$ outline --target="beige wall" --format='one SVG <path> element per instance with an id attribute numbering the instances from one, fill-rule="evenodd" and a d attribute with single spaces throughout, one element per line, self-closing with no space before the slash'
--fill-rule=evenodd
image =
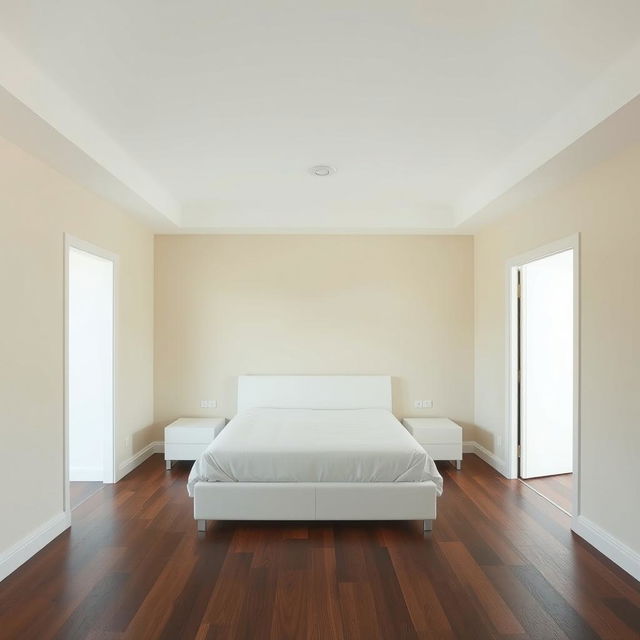
<path id="1" fill-rule="evenodd" d="M 475 353 L 474 348 L 474 244 L 472 238 L 456 236 L 160 236 L 155 239 L 155 418 L 162 424 L 180 415 L 234 415 L 237 375 L 244 373 L 385 373 L 393 375 L 395 415 L 448 415 L 465 425 L 465 435 L 504 457 L 494 444 L 505 428 L 505 264 L 508 258 L 578 231 L 582 234 L 582 293 L 582 514 L 639 552 L 640 512 L 630 508 L 637 500 L 640 436 L 636 400 L 640 395 L 640 342 L 636 337 L 640 322 L 640 181 L 640 147 L 636 147 L 593 170 L 563 188 L 512 213 L 481 231 L 475 239 Z M 0 140 L 0 286 L 4 302 L 0 319 L 0 363 L 0 389 L 2 460 L 1 512 L 10 515 L 0 528 L 0 551 L 22 538 L 62 510 L 63 350 L 63 235 L 65 231 L 120 255 L 118 338 L 117 457 L 121 462 L 163 433 L 153 427 L 154 240 L 150 231 L 113 206 L 86 191 L 5 141 Z M 414 399 L 433 399 L 434 410 L 414 410 Z M 200 399 L 217 399 L 218 409 L 205 412 L 199 408 Z M 132 446 L 123 447 L 127 435 L 132 435 Z"/>
<path id="2" fill-rule="evenodd" d="M 497 435 L 505 435 L 505 265 L 509 258 L 577 232 L 581 233 L 581 446 L 582 472 L 581 483 L 582 515 L 603 528 L 633 549 L 640 552 L 640 509 L 631 507 L 638 504 L 638 471 L 640 467 L 640 341 L 638 337 L 640 320 L 640 146 L 634 148 L 590 171 L 563 188 L 533 202 L 481 231 L 476 238 L 476 325 L 475 398 L 477 441 L 503 458 L 506 452 L 496 449 Z"/>
<path id="3" fill-rule="evenodd" d="M 0 319 L 0 441 L 2 449 L 0 511 L 3 515 L 0 531 L 0 553 L 63 510 L 63 233 L 68 233 L 120 255 L 120 269 L 117 329 L 117 460 L 123 461 L 149 441 L 153 412 L 153 234 L 116 208 L 88 192 L 4 140 L 0 139 L 0 289 L 3 303 Z M 132 447 L 125 449 L 124 438 L 131 435 Z"/>
<path id="4" fill-rule="evenodd" d="M 166 422 L 179 416 L 218 415 L 230 417 L 235 413 L 236 379 L 239 374 L 391 374 L 394 378 L 394 410 L 397 415 L 446 415 L 463 423 L 470 439 L 473 411 L 473 238 L 460 236 L 403 237 L 357 236 L 160 236 L 156 238 L 156 346 L 155 391 L 156 420 Z M 415 399 L 433 399 L 434 410 L 412 409 Z M 218 410 L 200 410 L 200 399 L 217 399 Z"/>

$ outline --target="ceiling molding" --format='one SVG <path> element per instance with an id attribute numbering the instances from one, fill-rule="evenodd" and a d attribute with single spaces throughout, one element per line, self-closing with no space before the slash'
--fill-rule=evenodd
<path id="1" fill-rule="evenodd" d="M 494 200 L 481 211 L 457 226 L 456 231 L 472 234 L 504 215 L 549 192 L 571 182 L 583 173 L 634 145 L 640 144 L 640 96 L 629 102 L 615 113 L 588 132 L 512 188 Z"/>
<path id="2" fill-rule="evenodd" d="M 485 100 L 485 110 L 455 112 L 469 117 L 455 121 L 454 116 L 440 138 L 428 126 L 430 117 L 445 126 L 456 101 L 455 66 L 442 77 L 434 70 L 429 78 L 442 89 L 438 110 L 414 120 L 399 117 L 411 100 L 375 102 L 372 113 L 380 119 L 348 119 L 337 137 L 317 138 L 305 118 L 291 122 L 277 100 L 263 104 L 247 88 L 271 87 L 262 93 L 269 95 L 272 85 L 257 67 L 221 64 L 212 87 L 227 84 L 230 90 L 190 100 L 209 76 L 194 61 L 181 67 L 179 54 L 162 58 L 158 48 L 145 59 L 138 37 L 123 41 L 133 48 L 114 47 L 119 30 L 106 32 L 102 50 L 122 53 L 111 74 L 94 74 L 101 56 L 79 59 L 82 40 L 65 50 L 64 35 L 73 23 L 48 32 L 48 20 L 23 20 L 20 26 L 38 24 L 30 43 L 0 35 L 0 134 L 80 184 L 142 218 L 157 233 L 367 234 L 469 234 L 498 215 L 574 176 L 640 137 L 635 134 L 640 116 L 640 43 L 620 36 L 624 32 L 622 13 L 596 56 L 578 57 L 590 48 L 589 29 L 573 49 L 560 39 L 558 61 L 572 56 L 583 64 L 570 93 L 560 91 L 570 77 L 558 72 L 554 82 L 535 84 L 536 78 L 550 78 L 549 66 L 556 58 L 545 58 L 528 75 L 521 73 L 520 59 L 508 66 L 510 75 L 470 72 L 467 60 L 458 86 Z M 329 158 L 333 144 L 345 154 L 335 177 L 317 183 L 306 173 L 307 164 Z M 344 77 L 326 76 L 322 96 L 334 96 Z M 301 141 L 281 151 L 278 125 L 284 133 L 295 131 Z M 492 160 L 469 165 L 465 174 L 465 150 L 472 154 L 478 149 Z M 545 51 L 542 38 L 529 43 L 529 60 L 537 60 Z M 457 147 L 451 122 L 478 122 L 464 129 Z M 44 40 L 50 53 L 65 53 L 50 68 L 41 48 Z M 337 118 L 359 104 L 356 90 L 351 102 L 338 105 Z M 511 105 L 520 98 L 528 117 L 507 122 L 518 110 Z M 291 88 L 290 75 L 274 75 L 281 92 Z M 128 68 L 138 58 L 151 63 L 127 77 Z M 221 50 L 230 55 L 240 47 L 233 36 Z M 434 140 L 431 146 L 411 140 L 414 131 Z M 372 54 L 352 60 L 368 71 Z M 344 32 L 343 51 L 351 51 L 351 31 Z M 295 116 L 306 113 L 304 100 L 290 111 Z M 155 82 L 165 92 L 155 92 L 152 83 L 159 69 L 163 82 Z M 505 58 L 487 58 L 490 71 Z M 193 20 L 185 23 L 209 39 Z M 374 85 L 363 81 L 363 97 Z M 206 108 L 204 115 L 192 108 L 195 103 Z M 503 135 L 481 137 L 486 129 Z M 398 82 L 401 96 L 407 82 Z M 313 63 L 315 49 L 306 52 Z M 282 53 L 271 41 L 275 56 Z M 195 133 L 186 124 L 197 122 Z M 144 19 L 137 25 L 143 36 Z"/>
<path id="3" fill-rule="evenodd" d="M 480 213 L 493 202 L 506 194 L 516 185 L 543 166 L 640 94 L 640 42 L 612 65 L 540 129 L 523 145 L 475 188 L 462 198 L 456 207 L 456 226 L 466 222 L 472 222 L 472 217 Z"/>
<path id="4" fill-rule="evenodd" d="M 182 227 L 171 234 L 178 235 L 205 235 L 209 234 L 222 235 L 336 235 L 405 236 L 428 235 L 459 235 L 470 236 L 474 233 L 468 229 L 459 228 L 455 229 L 449 227 L 445 228 L 420 228 L 410 227 L 404 228 L 386 227 L 268 227 Z"/>
<path id="5" fill-rule="evenodd" d="M 0 35 L 0 107 L 2 135 L 88 188 L 138 214 L 155 227 L 166 229 L 180 225 L 180 209 L 177 202 L 140 167 L 73 100 Z"/>

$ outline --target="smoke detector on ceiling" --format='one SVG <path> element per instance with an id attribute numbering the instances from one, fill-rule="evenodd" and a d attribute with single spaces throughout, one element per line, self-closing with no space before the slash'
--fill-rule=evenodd
<path id="1" fill-rule="evenodd" d="M 327 165 L 317 165 L 309 168 L 309 174 L 320 177 L 326 177 L 334 174 L 336 170 L 332 167 Z"/>

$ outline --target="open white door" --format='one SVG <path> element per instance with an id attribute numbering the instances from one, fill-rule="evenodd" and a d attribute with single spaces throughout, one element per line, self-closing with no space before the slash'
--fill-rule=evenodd
<path id="1" fill-rule="evenodd" d="M 114 309 L 115 259 L 105 252 L 80 241 L 67 237 L 67 309 L 66 313 L 67 331 L 67 378 L 66 383 L 67 401 L 67 471 L 69 481 L 87 482 L 96 481 L 111 483 L 115 481 L 114 472 Z"/>
<path id="2" fill-rule="evenodd" d="M 520 272 L 521 294 L 520 321 L 520 438 L 521 451 L 520 476 L 526 478 L 571 473 L 573 465 L 573 329 L 573 294 L 574 270 L 573 249 L 546 257 L 523 265 Z"/>

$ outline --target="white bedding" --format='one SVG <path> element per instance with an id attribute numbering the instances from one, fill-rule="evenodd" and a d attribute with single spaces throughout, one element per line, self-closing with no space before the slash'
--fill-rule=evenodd
<path id="1" fill-rule="evenodd" d="M 328 410 L 301 409 L 248 409 L 234 417 L 194 464 L 188 480 L 189 495 L 193 495 L 193 487 L 198 481 L 217 482 L 416 482 L 432 480 L 436 485 L 439 496 L 442 491 L 442 479 L 433 461 L 409 433 L 389 411 L 381 409 Z"/>

